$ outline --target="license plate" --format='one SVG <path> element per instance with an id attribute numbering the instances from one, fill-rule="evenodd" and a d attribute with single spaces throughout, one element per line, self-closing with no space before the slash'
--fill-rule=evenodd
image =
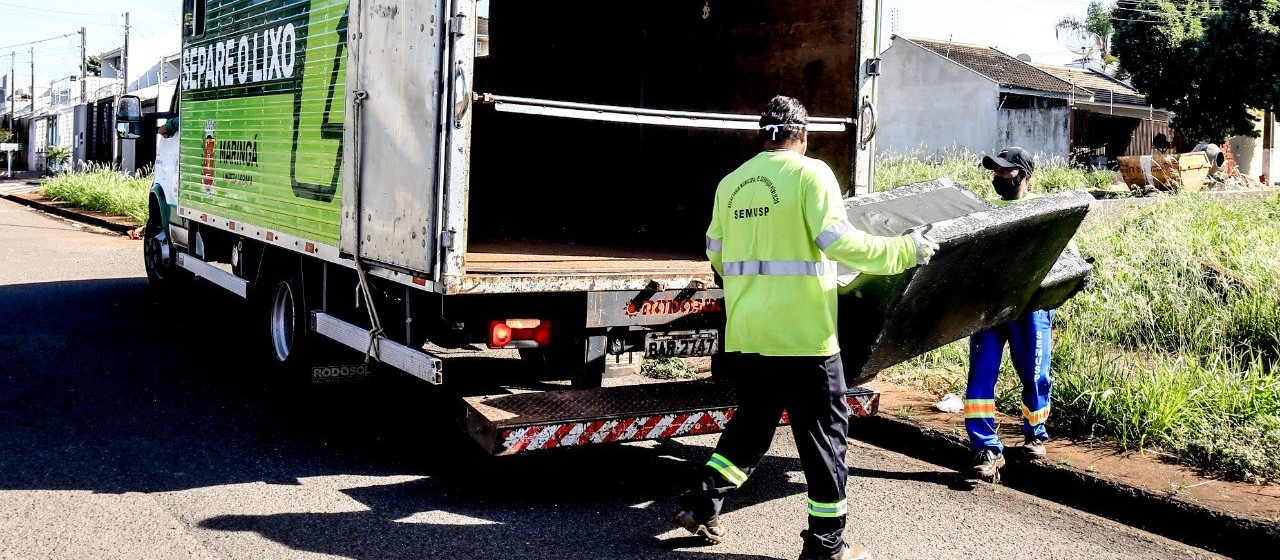
<path id="1" fill-rule="evenodd" d="M 718 351 L 718 333 L 714 330 L 703 330 L 701 331 L 685 331 L 655 332 L 647 333 L 645 339 L 645 357 L 655 358 L 668 357 L 689 357 L 710 356 Z"/>

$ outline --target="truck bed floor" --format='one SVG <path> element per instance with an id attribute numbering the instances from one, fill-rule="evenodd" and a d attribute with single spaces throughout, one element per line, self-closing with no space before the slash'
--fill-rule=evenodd
<path id="1" fill-rule="evenodd" d="M 548 274 L 553 275 L 582 274 L 630 274 L 645 273 L 707 275 L 711 274 L 711 266 L 704 255 L 633 247 L 613 247 L 530 241 L 486 241 L 471 243 L 465 257 L 465 270 L 468 275 Z"/>

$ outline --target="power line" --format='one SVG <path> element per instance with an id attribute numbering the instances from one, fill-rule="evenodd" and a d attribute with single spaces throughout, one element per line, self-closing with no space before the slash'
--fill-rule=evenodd
<path id="1" fill-rule="evenodd" d="M 7 13 L 14 16 L 19 17 L 48 21 L 75 23 L 81 25 L 116 26 L 116 24 L 96 22 L 73 18 L 64 18 L 53 16 L 48 16 L 18 12 L 6 12 L 0 8 L 0 13 Z"/>
<path id="2" fill-rule="evenodd" d="M 73 32 L 67 34 L 40 40 L 17 44 L 0 47 L 0 50 L 23 46 L 32 45 L 78 35 L 78 32 Z"/>
<path id="3" fill-rule="evenodd" d="M 104 16 L 115 15 L 112 13 L 93 13 L 57 10 L 46 8 L 37 8 L 19 5 L 6 2 L 0 2 L 0 6 L 8 6 L 14 8 L 29 10 L 34 10 L 40 12 L 50 12 L 91 16 Z"/>

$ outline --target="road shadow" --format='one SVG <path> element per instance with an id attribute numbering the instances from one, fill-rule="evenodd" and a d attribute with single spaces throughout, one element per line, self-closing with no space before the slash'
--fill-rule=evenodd
<path id="1" fill-rule="evenodd" d="M 875 478 L 889 480 L 922 482 L 940 485 L 956 491 L 973 491 L 977 486 L 975 481 L 968 479 L 960 473 L 948 471 L 944 472 L 938 471 L 888 471 L 849 466 L 849 477 Z"/>
<path id="2" fill-rule="evenodd" d="M 602 445 L 494 459 L 484 454 L 457 427 L 456 398 L 404 374 L 382 371 L 370 382 L 314 386 L 300 392 L 284 391 L 264 379 L 245 302 L 207 285 L 199 285 L 191 297 L 166 304 L 155 302 L 144 278 L 126 278 L 0 286 L 0 415 L 0 490 L 86 490 L 99 493 L 169 492 L 255 482 L 296 486 L 302 478 L 341 475 L 420 477 L 411 482 L 341 490 L 369 508 L 366 512 L 220 516 L 200 521 L 200 527 L 222 531 L 251 531 L 295 549 L 359 558 L 625 557 L 630 558 L 755 558 L 702 548 L 695 552 L 672 550 L 673 543 L 657 538 L 675 528 L 668 520 L 678 493 L 695 477 L 711 450 L 671 440 L 642 445 Z M 797 460 L 769 456 L 729 507 L 741 507 L 803 493 L 803 484 L 789 481 L 788 472 L 801 470 Z M 501 366 L 474 360 L 471 367 L 504 371 Z M 482 520 L 474 524 L 456 522 L 461 518 Z"/>

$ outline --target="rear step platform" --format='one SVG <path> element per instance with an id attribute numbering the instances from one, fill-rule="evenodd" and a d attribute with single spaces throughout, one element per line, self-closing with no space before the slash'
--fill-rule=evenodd
<path id="1" fill-rule="evenodd" d="M 465 397 L 466 427 L 469 435 L 489 453 L 499 456 L 530 451 L 599 443 L 657 439 L 714 433 L 722 430 L 733 415 L 736 405 L 731 383 L 712 379 L 633 385 L 604 388 Z M 873 416 L 878 410 L 879 392 L 857 386 L 846 393 L 853 417 Z M 781 423 L 788 423 L 785 411 Z"/>

